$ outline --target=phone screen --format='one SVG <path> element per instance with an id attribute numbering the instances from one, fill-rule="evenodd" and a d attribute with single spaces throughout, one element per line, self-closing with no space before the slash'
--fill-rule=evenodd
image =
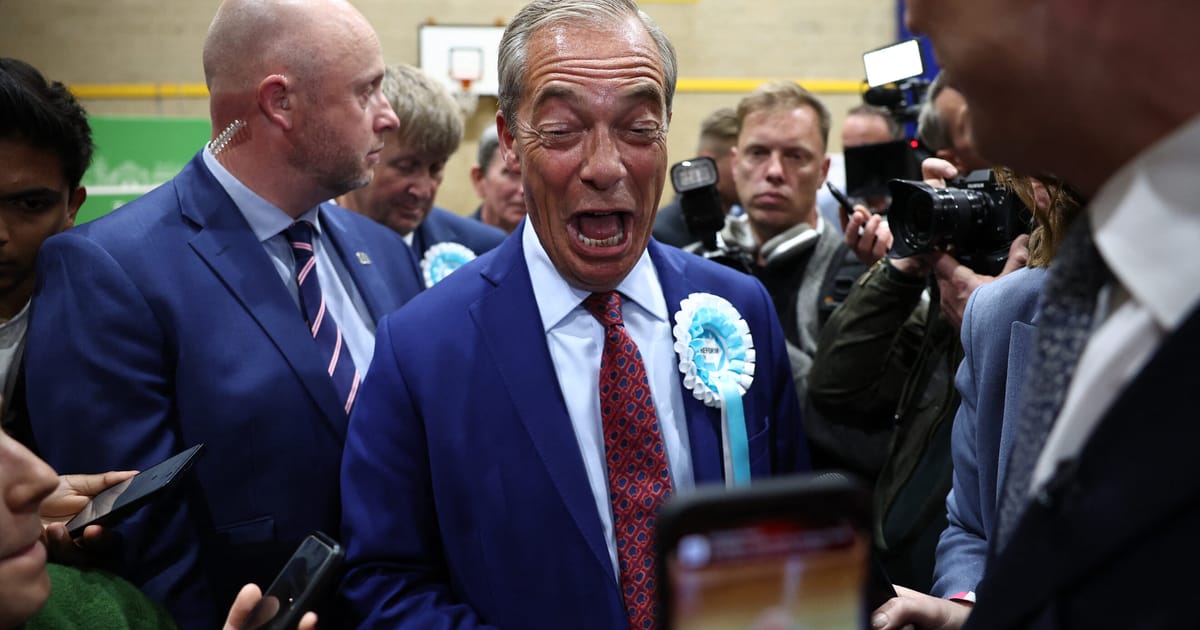
<path id="1" fill-rule="evenodd" d="M 809 525 L 794 521 L 765 519 L 738 527 L 682 535 L 675 547 L 667 551 L 666 561 L 673 603 L 672 628 L 682 630 L 719 629 L 786 630 L 808 628 L 857 630 L 863 627 L 863 588 L 870 550 L 864 532 L 850 523 Z"/>
<path id="2" fill-rule="evenodd" d="M 657 536 L 661 556 L 659 588 L 665 627 L 674 630 L 807 630 L 811 629 L 858 630 L 866 627 L 870 612 L 894 591 L 875 559 L 870 534 L 870 494 L 864 483 L 839 472 L 823 472 L 760 480 L 746 486 L 701 488 L 669 500 L 659 515 Z"/>
<path id="3" fill-rule="evenodd" d="M 79 537 L 87 526 L 93 524 L 110 525 L 127 516 L 153 498 L 171 487 L 190 467 L 195 458 L 203 449 L 204 444 L 198 444 L 98 494 L 74 517 L 66 525 L 69 534 L 73 537 Z"/>

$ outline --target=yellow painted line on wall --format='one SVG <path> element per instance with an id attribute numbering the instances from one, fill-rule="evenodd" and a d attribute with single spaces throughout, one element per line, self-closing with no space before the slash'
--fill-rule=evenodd
<path id="1" fill-rule="evenodd" d="M 765 78 L 749 79 L 719 78 L 680 78 L 677 82 L 676 93 L 749 93 L 763 83 L 773 80 Z M 863 90 L 863 82 L 859 80 L 821 79 L 797 79 L 796 81 L 812 92 L 822 94 L 861 94 Z"/>
<path id="2" fill-rule="evenodd" d="M 201 83 L 113 83 L 111 84 L 75 84 L 68 87 L 77 97 L 84 99 L 120 99 L 125 100 L 207 98 L 208 92 L 205 84 Z"/>
<path id="3" fill-rule="evenodd" d="M 114 83 L 110 84 L 75 84 L 68 87 L 80 99 L 113 100 L 146 100 L 208 98 L 208 92 L 204 83 Z M 677 82 L 676 93 L 749 93 L 762 83 L 772 80 L 765 78 L 742 79 L 738 78 L 680 78 Z M 862 94 L 863 82 L 859 80 L 827 79 L 798 79 L 799 83 L 812 92 L 820 94 Z"/>

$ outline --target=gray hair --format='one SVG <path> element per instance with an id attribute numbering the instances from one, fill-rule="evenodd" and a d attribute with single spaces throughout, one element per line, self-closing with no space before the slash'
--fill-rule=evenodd
<path id="1" fill-rule="evenodd" d="M 418 68 L 404 64 L 396 64 L 386 68 L 381 90 L 399 119 L 399 132 L 401 144 L 426 154 L 446 158 L 458 149 L 463 136 L 464 122 L 458 104 L 447 88 Z"/>
<path id="2" fill-rule="evenodd" d="M 494 125 L 486 128 L 481 135 L 478 146 L 477 157 L 477 163 L 481 171 L 486 173 L 494 157 L 499 146 L 499 139 L 497 129 Z"/>
<path id="3" fill-rule="evenodd" d="M 527 67 L 527 51 L 529 38 L 542 27 L 564 22 L 580 22 L 595 25 L 610 24 L 631 17 L 637 18 L 655 42 L 665 78 L 665 104 L 667 112 L 671 111 L 677 76 L 677 62 L 674 48 L 665 34 L 649 16 L 639 9 L 634 0 L 532 0 L 519 11 L 505 30 L 499 48 L 498 65 L 500 109 L 506 122 L 511 128 L 515 120 Z"/>
<path id="4" fill-rule="evenodd" d="M 930 151 L 934 153 L 943 149 L 952 148 L 953 142 L 950 130 L 934 106 L 934 102 L 946 87 L 944 76 L 940 72 L 929 86 L 918 116 L 917 136 L 920 142 Z"/>

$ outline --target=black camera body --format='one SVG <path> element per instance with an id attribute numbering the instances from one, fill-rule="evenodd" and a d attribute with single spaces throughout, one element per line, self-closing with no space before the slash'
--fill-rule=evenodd
<path id="1" fill-rule="evenodd" d="M 887 217 L 894 237 L 891 256 L 899 258 L 936 251 L 949 251 L 959 262 L 980 274 L 996 275 L 1003 269 L 1011 243 L 1018 235 L 1029 232 L 1032 225 L 1032 215 L 1011 190 L 997 182 L 993 171 L 985 169 L 975 171 L 949 181 L 946 188 L 935 188 L 923 182 L 895 179 L 888 183 L 893 201 Z"/>
<path id="2" fill-rule="evenodd" d="M 885 108 L 896 122 L 902 126 L 918 121 L 921 106 L 931 81 L 920 76 L 908 78 L 895 84 L 867 88 L 863 95 L 863 101 L 867 104 Z"/>
<path id="3" fill-rule="evenodd" d="M 701 247 L 694 253 L 744 273 L 751 273 L 752 259 L 748 253 L 736 248 L 727 247 L 719 241 L 717 234 L 724 227 L 726 217 L 716 187 L 719 177 L 715 161 L 708 157 L 697 157 L 674 164 L 670 171 L 672 184 L 679 197 L 682 214 L 690 232 L 697 237 Z"/>

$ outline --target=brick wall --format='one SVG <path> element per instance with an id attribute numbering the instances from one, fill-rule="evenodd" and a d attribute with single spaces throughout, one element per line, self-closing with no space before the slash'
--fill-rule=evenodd
<path id="1" fill-rule="evenodd" d="M 892 42 L 896 32 L 894 3 L 890 0 L 683 0 L 652 2 L 644 0 L 642 7 L 662 26 L 677 48 L 681 79 L 862 79 L 861 52 Z M 200 48 L 217 0 L 0 0 L 0 54 L 30 61 L 50 77 L 68 83 L 203 83 Z M 379 31 L 387 62 L 417 63 L 417 25 L 430 19 L 443 24 L 489 24 L 508 19 L 523 3 L 512 0 L 358 0 L 356 4 Z M 479 133 L 491 121 L 496 101 L 485 97 L 467 125 L 465 142 L 449 164 L 437 203 L 462 214 L 473 210 L 478 201 L 467 177 Z M 680 92 L 676 98 L 669 142 L 671 163 L 693 156 L 701 119 L 717 107 L 735 105 L 744 92 L 732 91 L 720 93 Z M 90 112 L 207 117 L 206 100 L 168 98 L 157 100 L 85 100 Z M 860 101 L 855 94 L 821 94 L 835 116 L 830 151 L 840 150 L 838 127 L 844 112 Z"/>

